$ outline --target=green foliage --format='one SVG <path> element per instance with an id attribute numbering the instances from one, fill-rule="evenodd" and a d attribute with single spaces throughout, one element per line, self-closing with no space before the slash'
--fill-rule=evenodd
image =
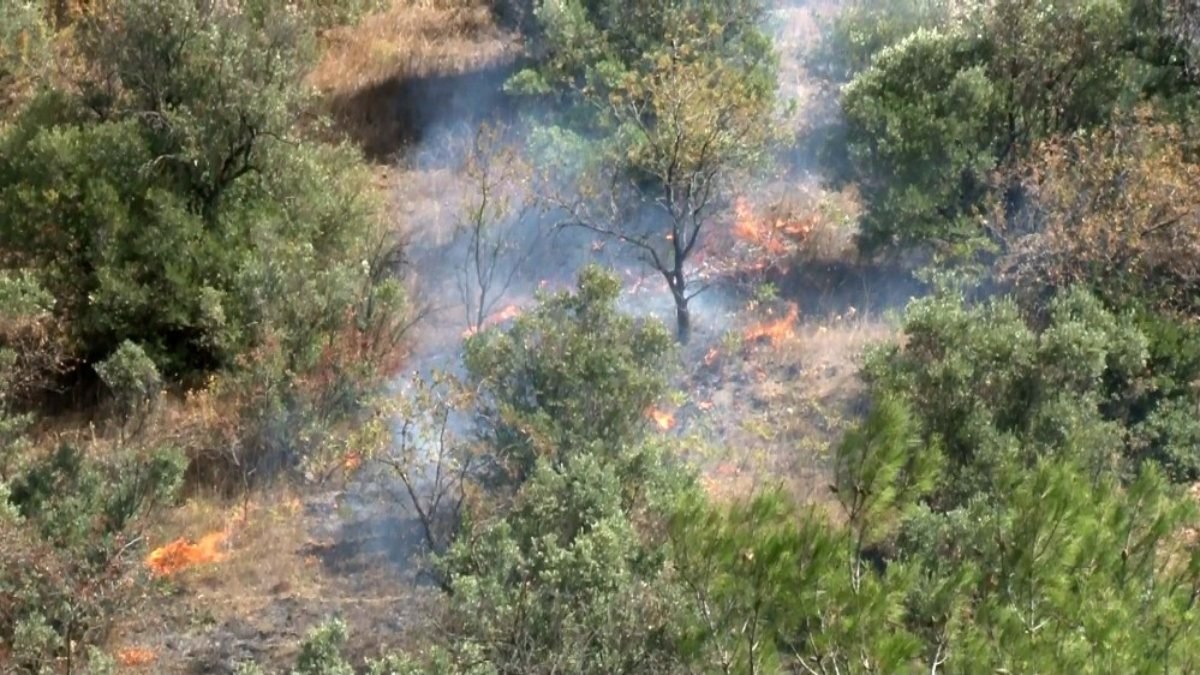
<path id="1" fill-rule="evenodd" d="M 535 68 L 521 72 L 511 83 L 514 89 L 543 94 L 554 90 L 588 95 L 588 91 L 575 91 L 581 79 L 590 79 L 599 72 L 635 69 L 651 55 L 669 48 L 680 31 L 695 27 L 713 27 L 706 31 L 710 40 L 702 49 L 708 53 L 748 64 L 769 62 L 771 44 L 759 26 L 767 7 L 759 0 L 705 0 L 701 2 L 615 2 L 611 0 L 551 0 L 537 3 L 534 10 L 537 25 L 533 48 L 541 57 Z"/>
<path id="2" fill-rule="evenodd" d="M 836 453 L 834 471 L 836 493 L 845 511 L 850 529 L 856 533 L 858 549 L 876 544 L 891 533 L 897 519 L 921 499 L 933 492 L 940 477 L 942 458 L 936 445 L 923 443 L 914 416 L 898 400 L 882 397 L 874 401 L 874 408 L 860 426 L 847 433 Z"/>
<path id="3" fill-rule="evenodd" d="M 56 315 L 70 329 L 75 354 L 90 362 L 106 357 L 127 339 L 143 347 L 167 378 L 233 365 L 236 357 L 271 337 L 282 337 L 296 371 L 314 365 L 322 339 L 343 327 L 359 301 L 384 279 L 372 265 L 378 241 L 377 205 L 364 196 L 367 177 L 350 150 L 316 145 L 295 137 L 292 128 L 306 104 L 300 80 L 310 47 L 305 28 L 284 12 L 255 16 L 205 3 L 124 0 L 80 28 L 82 49 L 99 74 L 81 83 L 82 95 L 51 91 L 29 107 L 0 142 L 0 242 L 18 263 L 37 270 L 39 280 L 58 300 Z"/>
<path id="4" fill-rule="evenodd" d="M 8 477 L 13 464 L 25 447 L 24 434 L 34 417 L 30 414 L 17 411 L 17 404 L 36 386 L 37 378 L 31 375 L 31 360 L 36 368 L 37 355 L 31 353 L 29 336 L 38 334 L 38 325 L 48 314 L 54 303 L 53 298 L 27 273 L 13 274 L 0 270 L 0 336 L 0 483 Z"/>
<path id="5" fill-rule="evenodd" d="M 624 503 L 623 494 L 652 489 L 637 482 L 646 476 L 625 475 L 600 455 L 580 455 L 559 466 L 541 461 L 515 498 L 511 513 L 459 539 L 440 563 L 450 580 L 450 618 L 460 639 L 450 646 L 458 663 L 472 663 L 471 655 L 503 673 L 546 672 L 608 673 L 641 670 L 667 672 L 675 661 L 673 642 L 675 594 L 667 579 L 662 556 L 643 546 L 632 518 L 646 502 Z"/>
<path id="6" fill-rule="evenodd" d="M 576 292 L 545 297 L 534 310 L 518 318 L 510 330 L 490 329 L 471 337 L 466 344 L 464 360 L 469 379 L 481 393 L 479 406 L 491 447 L 512 474 L 520 478 L 532 471 L 539 456 L 563 461 L 576 454 L 599 453 L 615 456 L 638 443 L 647 425 L 646 410 L 665 393 L 672 352 L 671 338 L 657 321 L 640 322 L 616 310 L 620 286 L 616 277 L 591 266 L 580 274 Z"/>
<path id="7" fill-rule="evenodd" d="M 808 65 L 815 73 L 839 82 L 848 81 L 870 66 L 876 55 L 921 29 L 942 29 L 950 27 L 950 2 L 945 0 L 860 0 L 850 3 L 824 23 L 820 45 L 808 56 Z"/>
<path id="8" fill-rule="evenodd" d="M 125 340 L 111 356 L 95 365 L 95 370 L 113 398 L 117 417 L 123 426 L 135 417 L 143 419 L 155 406 L 162 389 L 162 379 L 155 364 L 140 347 Z"/>
<path id="9" fill-rule="evenodd" d="M 297 660 L 296 668 L 292 671 L 292 675 L 354 675 L 354 669 L 341 657 L 341 650 L 347 638 L 347 627 L 341 619 L 332 619 L 318 626 L 310 632 L 302 644 Z"/>
<path id="10" fill-rule="evenodd" d="M 848 126 L 849 153 L 868 208 L 862 223 L 862 246 L 870 251 L 895 244 L 938 241 L 953 245 L 971 237 L 979 229 L 974 219 L 976 206 L 987 190 L 987 175 L 995 165 L 995 143 L 1000 116 L 1000 94 L 977 62 L 978 43 L 962 34 L 921 30 L 879 53 L 871 66 L 846 87 L 843 104 Z"/>
<path id="11" fill-rule="evenodd" d="M 670 671 L 677 664 L 673 630 L 678 599 L 657 540 L 663 514 L 691 484 L 669 461 L 663 449 L 646 442 L 646 409 L 664 394 L 672 341 L 659 322 L 635 320 L 615 309 L 620 286 L 613 276 L 591 266 L 580 274 L 577 290 L 541 297 L 538 306 L 516 319 L 510 328 L 490 328 L 468 339 L 464 356 L 470 391 L 478 391 L 477 426 L 490 454 L 507 465 L 510 488 L 484 504 L 476 503 L 436 566 L 448 592 L 448 624 L 456 639 L 404 666 L 422 672 L 497 673 Z M 483 486 L 495 488 L 484 475 Z"/>
<path id="12" fill-rule="evenodd" d="M 978 212 L 986 197 L 997 192 L 990 172 L 1022 159 L 1041 139 L 1107 123 L 1113 114 L 1151 96 L 1177 95 L 1179 62 L 1167 49 L 1144 48 L 1164 10 L 1125 0 L 1050 1 L 1004 0 L 995 3 L 969 2 L 956 9 L 952 20 L 936 3 L 916 3 L 917 10 L 893 14 L 890 5 L 855 5 L 838 22 L 842 27 L 824 58 L 838 70 L 855 73 L 844 97 L 850 160 L 866 201 L 862 244 L 867 251 L 917 244 L 930 244 L 964 254 L 963 245 L 985 233 Z"/>
<path id="13" fill-rule="evenodd" d="M 800 666 L 823 672 L 903 672 L 920 652 L 920 643 L 900 625 L 906 575 L 898 565 L 883 576 L 857 566 L 850 537 L 815 510 L 798 511 L 784 494 L 767 493 L 727 508 L 694 501 L 685 505 L 674 518 L 671 537 L 673 561 L 688 592 L 690 638 L 685 645 L 686 653 L 705 669 L 731 673 L 779 672 Z"/>
<path id="14" fill-rule="evenodd" d="M 943 444 L 949 461 L 948 474 L 933 502 L 948 506 L 965 504 L 973 495 L 995 493 L 997 481 L 1017 466 L 1030 466 L 1041 457 L 1062 457 L 1101 473 L 1133 471 L 1145 461 L 1157 462 L 1174 481 L 1189 482 L 1200 476 L 1195 440 L 1200 432 L 1193 413 L 1198 397 L 1193 385 L 1200 370 L 1197 330 L 1145 309 L 1135 314 L 1114 314 L 1082 289 L 1065 292 L 1050 303 L 1044 326 L 1025 319 L 1011 300 L 999 299 L 971 308 L 951 293 L 913 303 L 904 318 L 905 346 L 888 348 L 871 358 L 866 370 L 879 396 L 897 396 L 919 413 L 923 442 Z"/>
<path id="15" fill-rule="evenodd" d="M 1195 548 L 1179 544 L 1180 530 L 1194 522 L 1194 505 L 1170 492 L 1158 472 L 1148 469 L 1128 488 L 1119 487 L 1111 474 L 1099 477 L 1066 461 L 1046 460 L 1005 480 L 996 492 L 978 496 L 968 505 L 945 514 L 928 514 L 910 520 L 900 544 L 905 558 L 923 563 L 928 574 L 911 595 L 914 622 L 930 627 L 942 644 L 950 667 L 968 672 L 993 671 L 1147 672 L 1187 667 L 1200 643 L 1189 627 L 1195 611 L 1192 593 L 1198 569 Z M 1102 649 L 1098 645 L 1118 645 L 1122 648 Z"/>
<path id="16" fill-rule="evenodd" d="M 61 657 L 83 659 L 76 649 L 103 641 L 107 625 L 137 597 L 143 574 L 138 556 L 141 524 L 151 510 L 171 498 L 180 483 L 185 463 L 180 453 L 168 451 L 110 461 L 95 460 L 70 446 L 62 446 L 49 456 L 31 459 L 0 492 L 5 498 L 6 510 L 0 510 L 0 532 L 6 544 L 0 551 L 0 596 L 6 600 L 0 608 L 0 644 L 19 656 L 18 664 L 36 673 Z"/>
<path id="17" fill-rule="evenodd" d="M 689 287 L 691 273 L 688 263 L 704 231 L 731 196 L 732 181 L 762 160 L 779 129 L 775 119 L 776 61 L 770 41 L 755 24 L 763 9 L 758 0 L 652 3 L 588 3 L 572 0 L 541 3 L 537 13 L 547 47 L 533 66 L 510 80 L 509 89 L 536 94 L 558 93 L 571 104 L 537 137 L 554 161 L 545 164 L 546 198 L 570 222 L 630 247 L 666 279 L 675 304 L 677 336 L 685 343 L 690 335 L 689 301 L 697 292 Z"/>

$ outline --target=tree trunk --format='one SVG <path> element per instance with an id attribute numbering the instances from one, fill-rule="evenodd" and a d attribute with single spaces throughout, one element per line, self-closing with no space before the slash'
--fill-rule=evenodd
<path id="1" fill-rule="evenodd" d="M 690 316 L 690 311 L 688 305 L 688 299 L 681 290 L 673 294 L 676 308 L 677 336 L 679 343 L 683 344 L 687 344 L 690 338 L 691 327 Z"/>
<path id="2" fill-rule="evenodd" d="M 674 300 L 676 312 L 676 336 L 679 344 L 687 344 L 690 338 L 691 327 L 690 312 L 688 307 L 689 299 L 686 293 L 686 280 L 680 265 L 677 264 L 673 271 L 660 270 L 666 280 Z"/>
<path id="3" fill-rule="evenodd" d="M 681 305 L 680 300 L 676 300 L 676 335 L 680 345 L 686 345 L 691 338 L 691 312 L 688 308 L 688 300 L 683 300 Z"/>

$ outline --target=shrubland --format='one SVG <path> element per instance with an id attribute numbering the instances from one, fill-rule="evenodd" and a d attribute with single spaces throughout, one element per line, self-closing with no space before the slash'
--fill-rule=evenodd
<path id="1" fill-rule="evenodd" d="M 505 87 L 539 112 L 523 157 L 510 158 L 559 229 L 578 228 L 616 240 L 661 276 L 674 303 L 676 342 L 658 319 L 621 310 L 622 282 L 610 270 L 582 267 L 571 290 L 537 293 L 534 305 L 504 324 L 487 323 L 481 299 L 450 371 L 413 379 L 409 399 L 372 409 L 400 362 L 416 305 L 403 278 L 403 250 L 357 147 L 330 139 L 322 101 L 303 85 L 326 29 L 378 9 L 378 4 L 117 0 L 48 10 L 24 1 L 2 10 L 0 172 L 0 660 L 21 672 L 100 670 L 108 630 L 147 587 L 142 544 L 155 517 L 201 489 L 249 493 L 268 481 L 312 478 L 362 456 L 403 488 L 386 508 L 416 516 L 441 603 L 428 641 L 392 650 L 396 635 L 373 635 L 379 658 L 365 662 L 347 648 L 347 624 L 336 618 L 314 629 L 300 646 L 292 673 L 605 673 L 1190 672 L 1200 657 L 1198 520 L 1200 344 L 1195 303 L 1195 26 L 1186 7 L 1123 0 L 847 3 L 807 62 L 813 74 L 838 81 L 843 163 L 826 176 L 862 195 L 858 249 L 840 263 L 869 270 L 882 257 L 918 265 L 928 293 L 897 309 L 895 336 L 861 356 L 861 396 L 826 460 L 824 501 L 804 501 L 773 483 L 717 498 L 689 462 L 704 440 L 655 432 L 648 415 L 704 357 L 688 342 L 696 256 L 709 235 L 731 225 L 735 203 L 783 158 L 794 129 L 780 111 L 766 5 L 740 1 L 620 3 L 567 0 L 512 6 L 528 57 Z M 92 434 L 44 433 L 82 414 Z M 476 234 L 513 214 L 479 207 Z M 788 288 L 761 287 L 755 302 L 794 301 Z M 816 262 L 788 248 L 790 266 Z M 247 674 L 279 665 L 242 663 Z"/>
<path id="2" fill-rule="evenodd" d="M 340 434 L 402 350 L 408 303 L 397 265 L 397 242 L 355 148 L 312 140 L 300 122 L 315 106 L 301 79 L 314 51 L 314 18 L 271 2 L 230 5 L 121 0 L 73 12 L 57 35 L 50 26 L 63 19 L 32 3 L 6 4 L 0 79 L 12 104 L 0 128 L 0 279 L 4 319 L 0 334 L 0 473 L 5 505 L 0 653 L 20 670 L 79 670 L 88 645 L 103 644 L 106 628 L 144 584 L 144 531 L 154 510 L 172 506 L 182 489 L 236 488 L 309 467 Z M 48 433 L 65 414 L 90 419 L 92 435 Z M 165 408 L 178 410 L 175 429 L 163 423 Z M 61 60 L 57 68 L 42 67 L 50 56 Z"/>

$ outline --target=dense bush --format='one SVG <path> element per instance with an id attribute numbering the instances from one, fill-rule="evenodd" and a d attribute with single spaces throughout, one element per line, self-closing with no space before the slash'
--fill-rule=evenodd
<path id="1" fill-rule="evenodd" d="M 1200 191 L 1200 168 L 1190 155 L 1195 142 L 1181 128 L 1145 114 L 1121 121 L 1108 129 L 1045 141 L 1019 170 L 1025 196 L 1020 208 L 995 208 L 995 223 L 1005 240 L 1005 251 L 997 270 L 1027 304 L 1036 304 L 1056 288 L 1077 284 L 1086 285 L 1112 306 L 1144 305 L 1189 319 L 1200 316 L 1199 290 L 1200 224 L 1195 200 Z"/>
<path id="2" fill-rule="evenodd" d="M 139 554 L 143 549 L 141 531 L 148 513 L 169 501 L 183 475 L 184 459 L 178 452 L 131 453 L 111 460 L 97 460 L 65 444 L 48 456 L 26 458 L 8 481 L 0 481 L 0 535 L 6 543 L 0 549 L 0 652 L 11 653 L 14 665 L 28 672 L 53 672 L 64 662 L 69 672 L 73 662 L 83 662 L 85 646 L 103 643 L 108 625 L 137 599 L 146 574 Z"/>
<path id="3" fill-rule="evenodd" d="M 58 299 L 54 312 L 70 332 L 74 354 L 88 363 L 106 358 L 127 339 L 143 347 L 168 378 L 232 366 L 237 357 L 270 337 L 283 340 L 293 370 L 313 366 L 323 341 L 344 326 L 367 290 L 381 280 L 370 264 L 380 237 L 377 206 L 364 196 L 365 177 L 350 150 L 313 145 L 292 131 L 305 102 L 300 81 L 308 50 L 305 28 L 281 12 L 258 17 L 200 2 L 165 3 L 125 0 L 79 27 L 82 50 L 93 68 L 74 92 L 49 91 L 31 105 L 0 140 L 0 244 L 8 253 L 4 263 L 34 269 L 42 285 Z"/>
<path id="4" fill-rule="evenodd" d="M 847 139 L 850 158 L 868 208 L 862 223 L 862 246 L 870 251 L 892 245 L 934 241 L 950 245 L 971 237 L 978 229 L 975 212 L 988 188 L 989 174 L 995 164 L 995 140 L 1001 119 L 999 109 L 1000 94 L 982 66 L 977 65 L 980 46 L 977 41 L 959 33 L 921 30 L 877 54 L 872 67 L 858 75 L 845 89 L 843 105 L 848 124 Z"/>
<path id="5" fill-rule="evenodd" d="M 888 8 L 854 7 L 842 20 L 853 39 L 845 38 L 830 47 L 839 51 L 827 58 L 858 71 L 845 90 L 844 107 L 853 174 L 863 188 L 867 211 L 863 226 L 863 247 L 868 251 L 915 245 L 958 246 L 986 233 L 980 214 L 985 197 L 996 193 L 1012 200 L 1016 187 L 990 180 L 992 170 L 1020 161 L 1041 139 L 1106 124 L 1113 114 L 1142 99 L 1166 100 L 1175 109 L 1187 108 L 1188 90 L 1180 59 L 1169 47 L 1164 27 L 1172 18 L 1160 7 L 1122 0 L 1035 3 L 1022 0 L 1005 0 L 993 3 L 966 3 L 943 19 L 935 8 L 915 13 L 911 22 L 891 18 Z M 865 49 L 878 45 L 879 49 L 867 56 Z"/>
<path id="6" fill-rule="evenodd" d="M 1171 476 L 1180 481 L 1195 480 L 1200 464 L 1191 444 L 1199 428 L 1178 414 L 1197 405 L 1196 392 L 1178 385 L 1179 380 L 1191 381 L 1196 368 L 1190 359 L 1172 364 L 1162 353 L 1195 339 L 1172 336 L 1166 328 L 1106 310 L 1097 299 L 1080 289 L 1058 296 L 1050 305 L 1045 326 L 1027 321 L 1012 300 L 1000 299 L 969 308 L 951 294 L 916 302 L 906 314 L 904 346 L 881 351 L 867 364 L 867 375 L 879 392 L 908 401 L 919 414 L 924 442 L 943 445 L 948 459 L 947 480 L 932 501 L 944 507 L 967 504 L 974 495 L 994 493 L 1006 470 L 1032 466 L 1047 456 L 1077 462 L 1098 472 L 1122 474 L 1134 471 L 1144 457 L 1162 457 Z"/>
<path id="7" fill-rule="evenodd" d="M 471 387 L 480 391 L 479 414 L 484 423 L 484 431 L 508 471 L 519 478 L 532 474 L 540 457 L 566 463 L 572 454 L 619 454 L 642 438 L 648 423 L 645 411 L 665 393 L 667 375 L 672 371 L 670 337 L 658 322 L 640 322 L 616 310 L 620 282 L 598 268 L 590 267 L 580 274 L 577 292 L 546 297 L 531 313 L 518 317 L 509 331 L 486 331 L 470 338 L 463 357 Z"/>
<path id="8" fill-rule="evenodd" d="M 949 0 L 859 0 L 848 4 L 837 13 L 825 20 L 819 45 L 809 53 L 807 59 L 811 72 L 838 82 L 846 82 L 870 66 L 877 54 L 921 29 L 947 29 L 954 23 Z"/>

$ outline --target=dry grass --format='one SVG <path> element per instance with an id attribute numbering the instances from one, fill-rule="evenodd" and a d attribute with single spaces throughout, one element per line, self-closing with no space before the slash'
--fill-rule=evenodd
<path id="1" fill-rule="evenodd" d="M 373 655 L 386 646 L 403 646 L 403 640 L 414 638 L 423 622 L 420 616 L 437 603 L 433 593 L 398 578 L 396 568 L 371 559 L 364 551 L 340 548 L 330 524 L 339 522 L 340 492 L 317 494 L 280 486 L 256 494 L 252 502 L 230 503 L 217 498 L 193 499 L 155 525 L 149 546 L 160 546 L 182 536 L 194 540 L 208 533 L 224 530 L 229 533 L 220 562 L 188 568 L 160 581 L 142 603 L 141 610 L 124 618 L 110 639 L 109 653 L 119 654 L 126 650 L 149 650 L 156 658 L 142 667 L 143 672 L 209 672 L 230 669 L 237 661 L 253 660 L 272 669 L 292 663 L 303 635 L 328 617 L 341 616 L 350 626 L 352 639 L 348 652 L 357 655 Z"/>
<path id="2" fill-rule="evenodd" d="M 391 80 L 466 72 L 487 66 L 511 54 L 514 46 L 513 38 L 497 28 L 489 4 L 476 0 L 395 0 L 387 10 L 365 16 L 358 24 L 333 30 L 324 35 L 326 44 L 323 56 L 309 76 L 309 82 L 319 91 L 327 95 L 347 94 Z"/>
<path id="3" fill-rule="evenodd" d="M 518 51 L 516 37 L 498 28 L 490 5 L 482 0 L 394 0 L 386 10 L 368 15 L 356 24 L 327 32 L 323 56 L 308 77 L 308 81 L 324 98 L 338 130 L 358 143 L 373 160 L 390 159 L 401 147 L 418 139 L 425 118 L 439 114 L 423 108 L 444 106 L 444 99 L 469 86 L 471 77 L 512 61 Z"/>
<path id="4" fill-rule="evenodd" d="M 862 353 L 870 346 L 894 337 L 894 327 L 883 319 L 848 310 L 846 314 L 822 318 L 801 316 L 791 332 L 778 339 L 743 340 L 745 329 L 762 321 L 779 322 L 781 313 L 744 312 L 734 322 L 728 337 L 715 347 L 717 356 L 691 376 L 688 408 L 695 410 L 691 423 L 707 441 L 708 453 L 698 462 L 711 493 L 722 498 L 744 496 L 764 487 L 782 486 L 804 503 L 829 503 L 827 460 L 833 445 L 858 415 L 863 389 L 859 375 Z"/>

